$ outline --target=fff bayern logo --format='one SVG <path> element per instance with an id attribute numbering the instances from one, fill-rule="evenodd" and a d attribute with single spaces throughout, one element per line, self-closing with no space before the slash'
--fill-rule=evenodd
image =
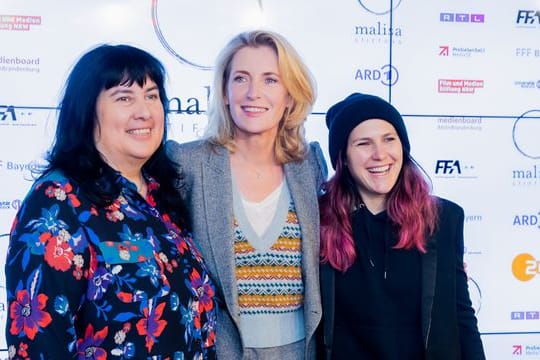
<path id="1" fill-rule="evenodd" d="M 242 31 L 261 26 L 264 24 L 263 0 L 229 0 L 225 3 L 218 0 L 199 0 L 195 1 L 179 0 L 152 0 L 152 21 L 154 30 L 162 46 L 181 63 L 202 70 L 210 70 L 219 51 L 231 37 Z"/>

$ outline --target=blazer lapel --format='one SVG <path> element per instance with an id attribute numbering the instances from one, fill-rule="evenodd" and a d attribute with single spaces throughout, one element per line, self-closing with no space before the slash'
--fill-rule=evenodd
<path id="1" fill-rule="evenodd" d="M 320 289 L 319 278 L 319 251 L 320 241 L 318 229 L 319 225 L 318 205 L 316 199 L 315 183 L 316 181 L 313 177 L 313 172 L 308 165 L 308 161 L 301 162 L 292 162 L 285 164 L 284 168 L 287 182 L 296 210 L 302 233 L 302 268 L 305 292 L 304 297 L 304 309 L 306 328 L 306 335 L 312 335 L 319 323 L 321 315 Z"/>
<path id="2" fill-rule="evenodd" d="M 435 289 L 437 261 L 437 250 L 435 238 L 430 238 L 427 244 L 427 252 L 422 257 L 422 296 L 421 300 L 422 322 L 422 331 L 424 342 L 424 347 L 427 349 L 431 324 L 431 315 L 433 304 Z"/>
<path id="3" fill-rule="evenodd" d="M 235 271 L 232 202 L 232 183 L 228 151 L 222 147 L 215 147 L 216 151 L 210 150 L 207 162 L 202 164 L 202 177 L 205 217 L 207 222 L 208 234 L 207 253 L 211 254 L 209 261 L 213 262 L 212 269 L 216 274 L 224 297 L 233 301 L 226 301 L 230 315 L 239 323 L 239 314 L 237 289 Z"/>

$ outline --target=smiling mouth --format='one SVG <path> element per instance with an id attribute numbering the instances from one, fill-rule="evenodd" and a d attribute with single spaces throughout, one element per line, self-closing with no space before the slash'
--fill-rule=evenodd
<path id="1" fill-rule="evenodd" d="M 375 174 L 382 174 L 386 173 L 390 171 L 391 165 L 387 165 L 385 166 L 370 168 L 368 170 L 369 172 Z"/>
<path id="2" fill-rule="evenodd" d="M 138 129 L 128 130 L 127 132 L 128 134 L 139 135 L 146 135 L 151 133 L 151 129 L 149 128 L 146 128 L 142 129 Z"/>
<path id="3" fill-rule="evenodd" d="M 242 109 L 247 112 L 260 113 L 267 111 L 269 109 L 262 107 L 246 106 L 242 106 Z"/>

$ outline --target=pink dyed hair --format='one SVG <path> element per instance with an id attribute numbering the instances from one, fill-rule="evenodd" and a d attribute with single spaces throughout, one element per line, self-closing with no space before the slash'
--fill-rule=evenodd
<path id="1" fill-rule="evenodd" d="M 407 156 L 404 161 L 401 173 L 396 184 L 389 194 L 387 204 L 387 213 L 398 236 L 398 242 L 393 248 L 400 249 L 418 249 L 421 253 L 426 253 L 426 238 L 434 233 L 438 220 L 438 208 L 436 198 L 430 195 L 431 187 L 422 169 L 411 157 Z M 352 265 L 356 258 L 356 252 L 352 233 L 351 212 L 363 202 L 350 174 L 344 163 L 342 152 L 340 152 L 336 166 L 336 173 L 325 185 L 325 193 L 319 198 L 321 222 L 321 263 L 328 263 L 337 270 L 344 272 Z"/>

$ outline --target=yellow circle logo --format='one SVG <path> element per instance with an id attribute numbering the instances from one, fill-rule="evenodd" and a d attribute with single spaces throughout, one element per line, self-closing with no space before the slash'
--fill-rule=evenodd
<path id="1" fill-rule="evenodd" d="M 512 263 L 512 270 L 513 274 L 518 280 L 523 281 L 528 281 L 532 279 L 539 271 L 539 267 L 538 262 L 532 255 L 526 253 L 522 253 L 515 257 Z"/>

